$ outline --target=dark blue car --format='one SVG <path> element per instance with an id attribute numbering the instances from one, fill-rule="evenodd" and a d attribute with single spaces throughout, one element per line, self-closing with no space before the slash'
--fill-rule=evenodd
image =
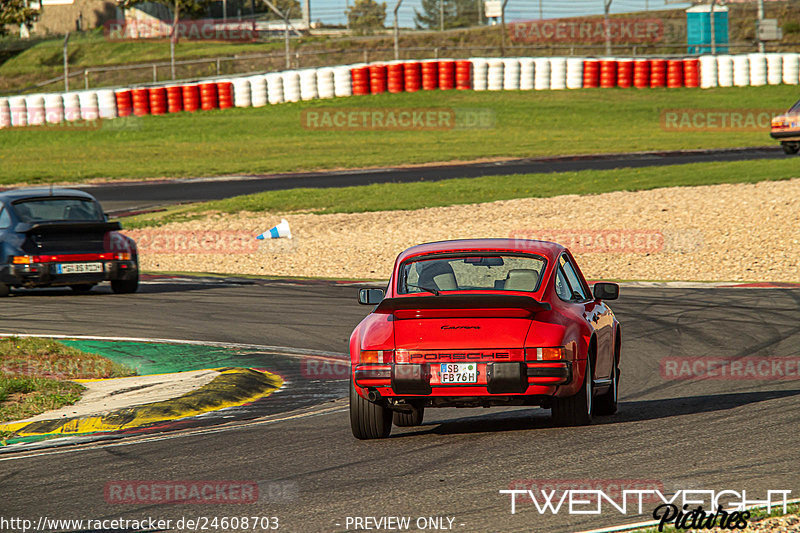
<path id="1" fill-rule="evenodd" d="M 31 188 L 0 192 L 0 296 L 7 296 L 13 287 L 70 286 L 75 292 L 87 292 L 98 283 L 109 280 L 114 293 L 131 293 L 137 291 L 139 276 L 137 249 L 134 240 L 118 232 L 121 228 L 119 222 L 109 222 L 100 205 L 94 197 L 82 191 L 62 188 Z"/>

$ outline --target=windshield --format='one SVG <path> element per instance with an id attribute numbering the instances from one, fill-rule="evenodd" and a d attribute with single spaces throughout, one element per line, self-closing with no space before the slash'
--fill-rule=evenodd
<path id="1" fill-rule="evenodd" d="M 398 291 L 400 294 L 462 290 L 497 290 L 535 292 L 539 286 L 542 272 L 546 263 L 542 257 L 527 255 L 471 255 L 467 256 L 414 260 L 405 262 L 400 266 Z"/>
<path id="2" fill-rule="evenodd" d="M 13 204 L 14 209 L 19 219 L 23 222 L 33 223 L 44 221 L 104 221 L 104 215 L 99 205 L 90 199 L 74 198 L 42 198 L 36 199 L 19 201 Z"/>
<path id="3" fill-rule="evenodd" d="M 788 113 L 800 113 L 800 101 L 798 101 L 789 109 Z"/>

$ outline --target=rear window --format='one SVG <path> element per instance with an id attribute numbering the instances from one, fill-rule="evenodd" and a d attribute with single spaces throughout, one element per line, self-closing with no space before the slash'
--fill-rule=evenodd
<path id="1" fill-rule="evenodd" d="M 13 205 L 14 210 L 21 221 L 31 223 L 46 221 L 104 221 L 104 215 L 99 205 L 92 200 L 79 198 L 41 198 L 37 199 L 16 201 Z"/>
<path id="2" fill-rule="evenodd" d="M 535 292 L 539 286 L 546 261 L 541 257 L 529 255 L 471 255 L 459 257 L 431 258 L 408 261 L 401 265 L 398 280 L 398 293 L 403 294 L 428 292 L 432 289 L 436 291 L 472 290 L 476 291 L 491 290 Z"/>

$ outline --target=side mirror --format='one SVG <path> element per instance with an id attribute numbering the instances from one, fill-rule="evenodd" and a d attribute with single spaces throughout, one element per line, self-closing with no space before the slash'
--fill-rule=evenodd
<path id="1" fill-rule="evenodd" d="M 617 283 L 603 282 L 594 283 L 593 290 L 593 295 L 596 300 L 613 300 L 618 298 L 619 294 L 619 286 Z"/>
<path id="2" fill-rule="evenodd" d="M 368 288 L 364 288 L 359 290 L 358 302 L 364 305 L 378 305 L 384 298 L 386 292 L 382 289 Z"/>

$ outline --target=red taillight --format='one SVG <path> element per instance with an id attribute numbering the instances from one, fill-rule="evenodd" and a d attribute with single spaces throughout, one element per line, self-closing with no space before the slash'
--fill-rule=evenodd
<path id="1" fill-rule="evenodd" d="M 131 260 L 132 256 L 132 254 L 126 252 L 124 253 L 120 252 L 122 253 L 117 253 L 116 256 L 117 260 L 123 260 L 127 261 Z"/>
<path id="2" fill-rule="evenodd" d="M 532 347 L 528 348 L 525 348 L 525 355 L 526 361 L 557 361 L 566 359 L 566 349 L 563 347 Z"/>
<path id="3" fill-rule="evenodd" d="M 31 256 L 12 256 L 12 258 L 11 262 L 14 264 L 29 264 L 33 262 Z"/>
<path id="4" fill-rule="evenodd" d="M 393 357 L 394 353 L 393 350 L 361 350 L 359 359 L 360 363 L 369 364 L 381 364 L 393 362 Z"/>

